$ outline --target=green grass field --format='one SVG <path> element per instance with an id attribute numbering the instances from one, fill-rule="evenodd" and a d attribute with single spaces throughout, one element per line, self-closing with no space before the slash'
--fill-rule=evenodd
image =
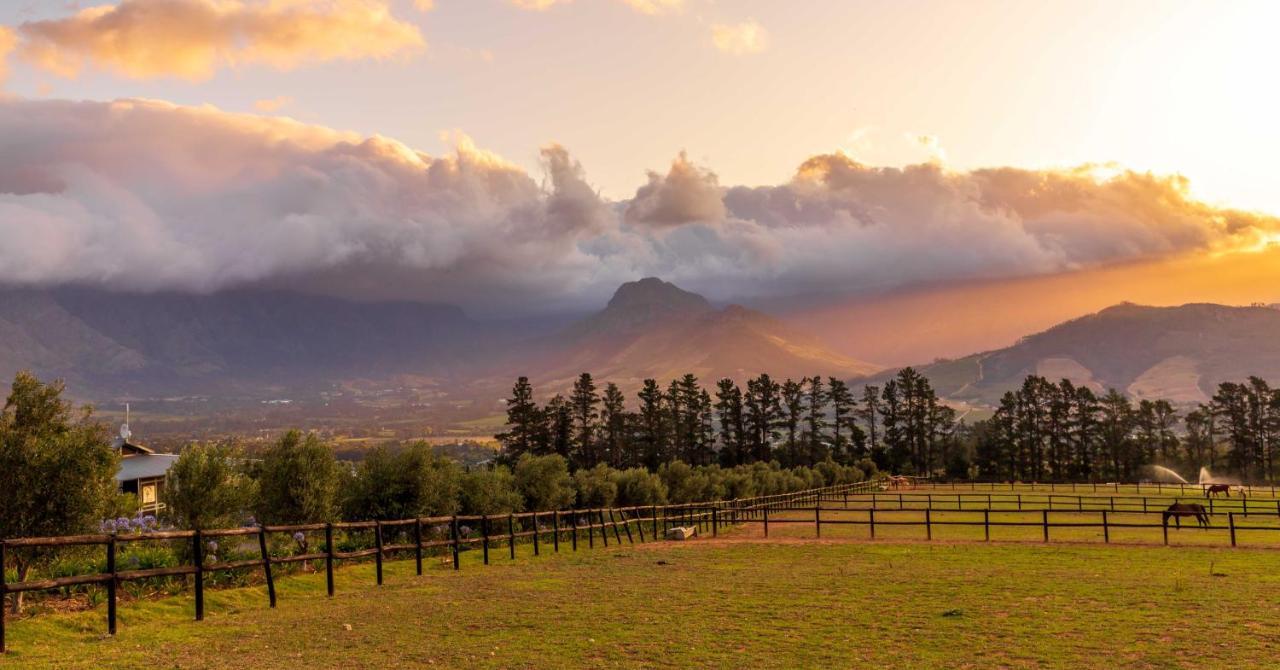
<path id="1" fill-rule="evenodd" d="M 103 610 L 43 616 L 10 623 L 10 653 L 0 667 L 328 668 L 349 667 L 754 667 L 1067 668 L 1090 667 L 1177 668 L 1274 667 L 1280 650 L 1275 621 L 1280 620 L 1280 553 L 1268 550 L 1081 545 L 755 540 L 750 527 L 716 540 L 615 547 L 533 558 L 523 546 L 516 562 L 498 557 L 490 567 L 479 566 L 472 554 L 460 573 L 434 562 L 424 577 L 412 575 L 412 562 L 389 563 L 386 586 L 374 587 L 371 565 L 340 570 L 336 599 L 325 598 L 322 575 L 298 575 L 281 580 L 279 608 L 270 611 L 262 587 L 210 592 L 207 621 L 192 623 L 189 596 L 122 604 L 119 635 L 105 638 Z"/>

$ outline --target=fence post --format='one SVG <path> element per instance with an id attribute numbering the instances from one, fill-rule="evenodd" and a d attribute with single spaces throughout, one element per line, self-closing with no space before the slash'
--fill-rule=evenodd
<path id="1" fill-rule="evenodd" d="M 925 521 L 927 536 L 927 540 L 931 540 L 932 538 L 931 513 L 931 509 L 926 507 L 925 514 Z"/>
<path id="2" fill-rule="evenodd" d="M 1020 512 L 1022 509 L 1022 498 L 1021 493 L 1016 493 L 1017 499 L 1017 508 Z"/>
<path id="3" fill-rule="evenodd" d="M 821 538 L 821 520 L 820 515 L 821 507 L 820 509 L 820 503 L 814 507 L 815 517 L 815 533 L 817 538 Z"/>
<path id="4" fill-rule="evenodd" d="M 488 515 L 482 515 L 482 529 L 483 561 L 483 565 L 489 565 L 489 528 Z"/>
<path id="5" fill-rule="evenodd" d="M 1209 508 L 1209 513 L 1212 514 L 1214 513 L 1214 498 L 1210 496 L 1209 498 L 1208 496 Z"/>
<path id="6" fill-rule="evenodd" d="M 541 528 L 540 528 L 538 520 L 538 514 L 534 513 L 532 517 L 533 523 L 533 548 L 535 557 L 540 555 L 540 544 L 539 537 Z"/>
<path id="7" fill-rule="evenodd" d="M 1049 510 L 1045 509 L 1046 510 L 1042 510 L 1042 517 L 1043 539 L 1044 542 L 1049 542 L 1049 527 L 1048 520 Z"/>
<path id="8" fill-rule="evenodd" d="M 420 577 L 423 573 L 423 559 L 422 536 L 422 518 L 415 518 L 414 529 L 415 558 L 416 568 L 416 574 Z"/>
<path id="9" fill-rule="evenodd" d="M 632 510 L 633 519 L 636 523 L 637 529 L 639 533 L 641 542 L 642 543 L 646 542 L 646 539 L 644 531 L 644 521 L 642 516 L 641 516 L 638 508 Z"/>
<path id="10" fill-rule="evenodd" d="M 1142 497 L 1143 511 L 1145 514 L 1148 510 L 1148 500 L 1146 496 Z"/>
<path id="11" fill-rule="evenodd" d="M 1105 508 L 1101 511 L 1102 515 L 1102 523 L 1104 534 L 1104 543 L 1109 543 L 1109 533 L 1108 512 Z"/>
<path id="12" fill-rule="evenodd" d="M 334 563 L 335 551 L 333 539 L 333 523 L 326 523 L 325 533 L 326 553 L 326 577 L 327 595 L 331 598 L 334 594 Z"/>
<path id="13" fill-rule="evenodd" d="M 769 533 L 768 514 L 768 509 L 769 509 L 766 505 L 763 509 L 763 517 L 764 537 L 768 538 Z"/>
<path id="14" fill-rule="evenodd" d="M 1243 516 L 1248 517 L 1248 513 L 1247 504 L 1248 500 L 1242 493 L 1241 500 L 1242 504 Z"/>
<path id="15" fill-rule="evenodd" d="M 271 609 L 276 607 L 276 594 L 271 567 L 270 555 L 267 547 L 265 526 L 259 524 L 259 542 L 264 572 L 264 576 L 267 584 L 270 605 Z"/>
<path id="16" fill-rule="evenodd" d="M 609 524 L 612 528 L 616 540 L 618 545 L 621 545 L 621 539 L 617 522 L 615 519 L 612 508 L 608 508 L 609 518 Z M 603 508 L 600 512 L 602 527 L 605 523 L 604 514 L 605 510 Z"/>
<path id="17" fill-rule="evenodd" d="M 195 620 L 202 621 L 204 617 L 204 562 L 202 538 L 201 530 L 197 528 L 193 534 L 193 562 L 195 571 L 194 576 Z"/>
<path id="18" fill-rule="evenodd" d="M 903 496 L 900 492 L 898 495 L 899 510 L 900 510 L 904 509 L 903 498 Z"/>
<path id="19" fill-rule="evenodd" d="M 460 570 L 460 534 L 457 516 L 453 514 L 450 524 L 450 528 L 453 564 L 455 570 Z"/>
<path id="20" fill-rule="evenodd" d="M 572 549 L 576 552 L 578 548 L 578 514 L 576 510 L 571 512 L 572 530 L 571 536 L 572 540 Z"/>
<path id="21" fill-rule="evenodd" d="M 628 537 L 629 544 L 634 544 L 634 539 L 630 527 L 630 523 L 627 519 L 624 512 L 620 509 L 618 512 L 618 517 L 622 519 L 623 527 Z M 610 508 L 610 519 L 613 520 L 614 516 L 614 512 Z M 617 526 L 617 522 L 615 520 L 615 530 Z M 713 528 L 713 534 L 715 531 L 713 526 Z"/>
<path id="22" fill-rule="evenodd" d="M 990 542 L 990 520 L 989 516 L 990 510 L 989 508 L 983 510 L 984 514 L 984 540 Z"/>
<path id="23" fill-rule="evenodd" d="M 108 634 L 114 636 L 117 630 L 117 594 L 118 582 L 116 566 L 116 535 L 114 531 L 110 536 L 107 546 L 107 564 L 106 569 L 110 576 L 108 583 Z"/>
<path id="24" fill-rule="evenodd" d="M 875 511 L 874 507 L 868 511 L 869 515 L 870 539 L 875 540 Z"/>
<path id="25" fill-rule="evenodd" d="M 652 535 L 656 541 L 659 537 L 658 526 L 658 509 L 657 505 L 651 505 L 652 529 Z"/>
<path id="26" fill-rule="evenodd" d="M 1234 512 L 1228 512 L 1228 518 L 1231 546 L 1233 547 L 1237 547 L 1236 534 L 1236 529 L 1234 521 Z"/>
<path id="27" fill-rule="evenodd" d="M 1166 516 L 1162 517 L 1163 539 L 1163 543 L 1168 546 L 1168 517 Z"/>
<path id="28" fill-rule="evenodd" d="M 6 562 L 6 555 L 5 542 L 0 539 L 0 655 L 7 653 L 6 644 L 5 621 L 7 606 L 7 588 L 6 577 L 4 569 Z"/>
<path id="29" fill-rule="evenodd" d="M 515 560 L 515 543 L 516 541 L 514 527 L 514 517 L 512 513 L 508 513 L 508 533 L 509 555 L 511 560 Z"/>
<path id="30" fill-rule="evenodd" d="M 380 520 L 375 520 L 375 542 L 376 552 L 375 556 L 376 574 L 376 582 L 380 587 L 383 583 L 383 541 L 382 524 Z"/>
<path id="31" fill-rule="evenodd" d="M 719 518 L 718 517 L 718 507 L 713 506 L 711 511 L 712 517 L 712 527 L 713 537 L 718 537 Z"/>
<path id="32" fill-rule="evenodd" d="M 559 511 L 557 510 L 553 512 L 553 544 L 554 552 L 558 554 L 559 548 L 559 537 L 560 533 L 559 522 Z"/>

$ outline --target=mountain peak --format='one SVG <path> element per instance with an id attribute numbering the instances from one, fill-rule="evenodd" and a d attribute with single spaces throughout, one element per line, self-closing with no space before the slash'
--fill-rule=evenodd
<path id="1" fill-rule="evenodd" d="M 643 279 L 622 284 L 617 290 L 609 302 L 606 311 L 621 311 L 644 314 L 650 317 L 666 314 L 696 314 L 711 311 L 713 306 L 702 296 L 682 289 L 673 284 L 656 277 L 648 277 Z"/>

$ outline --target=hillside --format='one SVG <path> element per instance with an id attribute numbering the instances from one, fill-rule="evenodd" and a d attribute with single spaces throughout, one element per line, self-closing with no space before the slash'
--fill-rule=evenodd
<path id="1" fill-rule="evenodd" d="M 0 376 L 9 377 L 18 369 L 32 369 L 42 376 L 65 378 L 76 394 L 99 397 L 125 393 L 149 395 L 190 393 L 213 394 L 310 385 L 353 377 L 374 378 L 403 374 L 452 376 L 504 338 L 503 331 L 470 320 L 457 307 L 401 302 L 365 303 L 276 291 L 243 291 L 201 295 L 171 293 L 127 294 L 87 289 L 60 288 L 48 290 L 0 290 Z"/>
<path id="2" fill-rule="evenodd" d="M 1190 304 L 1174 307 L 1154 307 L 1123 303 L 1026 337 L 1011 347 L 917 367 L 932 380 L 941 394 L 953 400 L 985 404 L 995 403 L 1003 392 L 1018 386 L 1027 374 L 1038 374 L 1053 379 L 1067 378 L 1098 390 L 1117 388 L 1136 398 L 1163 398 L 1185 403 L 1205 401 L 1221 381 L 1240 380 L 1250 375 L 1280 380 L 1280 311 L 1272 307 L 1239 307 L 1210 304 Z"/>
<path id="3" fill-rule="evenodd" d="M 728 377 L 740 381 L 765 371 L 778 378 L 798 378 L 817 374 L 847 377 L 866 375 L 879 369 L 874 366 L 836 354 L 809 336 L 768 315 L 733 304 L 720 310 L 700 296 L 653 277 L 621 285 L 604 310 L 568 328 L 531 377 L 552 388 L 567 387 L 580 372 L 588 371 L 600 379 L 614 381 L 624 388 L 636 388 L 644 378 L 668 380 L 690 372 L 706 382 Z"/>

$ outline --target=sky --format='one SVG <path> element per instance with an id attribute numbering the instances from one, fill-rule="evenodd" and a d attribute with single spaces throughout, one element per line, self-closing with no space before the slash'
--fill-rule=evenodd
<path id="1" fill-rule="evenodd" d="M 0 283 L 96 283 L 124 289 L 207 291 L 248 284 L 277 285 L 352 296 L 443 300 L 485 311 L 559 309 L 597 301 L 619 282 L 654 273 L 718 298 L 781 299 L 796 295 L 864 296 L 941 284 L 1058 275 L 1129 263 L 1259 251 L 1279 237 L 1280 189 L 1272 163 L 1280 148 L 1273 64 L 1280 61 L 1280 4 L 1269 2 L 1025 2 L 694 0 L 129 0 L 111 3 L 2 0 L 0 9 L 0 201 L 0 259 Z"/>

